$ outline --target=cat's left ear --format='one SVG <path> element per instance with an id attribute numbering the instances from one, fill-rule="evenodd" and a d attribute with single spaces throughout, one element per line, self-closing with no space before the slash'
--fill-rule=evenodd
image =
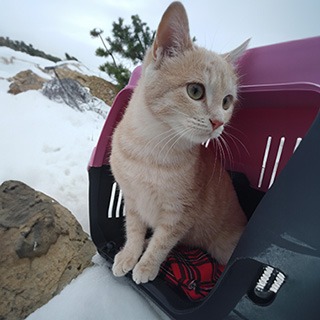
<path id="1" fill-rule="evenodd" d="M 243 55 L 247 48 L 251 39 L 248 39 L 242 44 L 230 52 L 227 53 L 222 55 L 228 62 L 234 65 L 235 65 L 241 56 Z"/>
<path id="2" fill-rule="evenodd" d="M 162 57 L 167 56 L 174 56 L 186 50 L 190 49 L 194 46 L 190 37 L 188 19 L 186 11 L 184 7 L 180 2 L 176 1 L 171 4 L 164 13 L 158 28 L 155 39 L 153 44 L 152 51 L 154 60 L 159 61 Z"/>

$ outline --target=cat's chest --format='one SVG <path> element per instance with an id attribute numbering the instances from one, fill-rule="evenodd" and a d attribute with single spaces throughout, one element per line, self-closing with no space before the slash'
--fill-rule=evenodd
<path id="1" fill-rule="evenodd" d="M 143 191 L 149 190 L 150 192 L 163 193 L 169 192 L 174 190 L 185 184 L 185 182 L 193 180 L 193 175 L 194 169 L 192 163 L 185 161 L 181 161 L 181 163 L 172 165 L 168 164 L 164 165 L 155 163 L 150 161 L 129 161 L 131 160 L 122 162 L 124 171 L 126 176 L 126 180 L 130 183 L 133 189 L 139 188 Z"/>
<path id="2" fill-rule="evenodd" d="M 141 217 L 141 218 L 149 227 L 156 228 L 160 221 L 162 221 L 165 215 L 166 220 L 170 219 L 172 222 L 176 220 L 179 215 L 183 213 L 183 205 L 180 200 L 184 191 L 175 184 L 171 183 L 167 181 L 167 185 L 163 184 L 161 186 L 148 183 L 146 184 L 142 183 L 137 189 L 137 186 L 133 192 L 137 194 L 134 201 L 135 208 Z M 165 222 L 170 224 L 170 222 L 168 221 Z"/>
<path id="3" fill-rule="evenodd" d="M 188 167 L 175 170 L 170 170 L 162 168 L 146 168 L 146 166 L 141 165 L 141 166 L 127 172 L 127 182 L 123 184 L 125 191 L 133 200 L 134 208 L 140 215 L 143 221 L 150 227 L 155 228 L 162 218 L 163 212 L 172 212 L 172 220 L 176 219 L 177 215 L 182 212 L 183 205 L 180 199 L 189 198 L 186 186 L 188 179 L 192 179 Z M 193 182 L 189 180 L 190 184 Z"/>

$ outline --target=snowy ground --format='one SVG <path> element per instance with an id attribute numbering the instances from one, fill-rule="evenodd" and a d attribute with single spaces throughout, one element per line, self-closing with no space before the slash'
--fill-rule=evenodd
<path id="1" fill-rule="evenodd" d="M 9 86 L 8 78 L 13 76 L 20 71 L 30 69 L 41 76 L 49 78 L 38 68 L 53 65 L 53 63 L 44 59 L 30 56 L 4 47 L 0 47 L 0 177 L 0 184 L 6 180 L 19 180 L 26 183 L 33 188 L 45 193 L 54 198 L 71 211 L 76 217 L 86 232 L 89 233 L 88 201 L 88 180 L 86 168 L 92 149 L 96 143 L 104 122 L 103 118 L 96 113 L 90 111 L 82 113 L 72 109 L 66 105 L 51 101 L 45 97 L 38 91 L 29 91 L 15 96 L 7 93 Z M 93 260 L 95 264 L 86 270 L 57 296 L 48 303 L 29 316 L 27 320 L 74 320 L 108 319 L 127 320 L 133 319 L 142 320 L 159 319 L 163 317 L 123 279 L 115 279 L 100 256 L 96 255 Z M 88 74 L 90 72 L 84 66 L 74 65 L 76 69 Z"/>

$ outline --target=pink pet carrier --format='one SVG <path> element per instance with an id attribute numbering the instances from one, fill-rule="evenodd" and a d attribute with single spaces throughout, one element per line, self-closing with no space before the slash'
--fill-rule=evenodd
<path id="1" fill-rule="evenodd" d="M 320 272 L 320 119 L 319 114 L 320 100 L 320 37 L 277 44 L 248 50 L 239 63 L 238 69 L 241 77 L 240 100 L 226 138 L 232 154 L 226 154 L 225 165 L 231 175 L 241 204 L 249 219 L 247 227 L 222 275 L 207 297 L 194 303 L 173 289 L 158 277 L 152 282 L 134 286 L 145 294 L 173 319 L 221 319 L 284 320 L 301 319 L 316 320 L 320 318 L 319 306 Z M 108 160 L 112 133 L 121 117 L 140 76 L 140 67 L 134 70 L 128 85 L 117 95 L 89 164 L 90 194 L 90 221 L 92 238 L 100 254 L 112 265 L 114 256 L 124 242 L 124 224 L 122 195 L 111 173 Z"/>

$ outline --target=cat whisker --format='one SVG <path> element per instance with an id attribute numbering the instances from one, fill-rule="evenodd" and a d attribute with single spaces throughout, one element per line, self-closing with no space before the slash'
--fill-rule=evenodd
<path id="1" fill-rule="evenodd" d="M 173 147 L 184 135 L 190 131 L 190 129 L 189 128 L 185 128 L 181 127 L 181 130 L 172 135 L 172 137 L 165 143 L 161 149 L 158 154 L 161 154 L 162 152 L 168 145 L 171 141 L 175 140 L 172 144 L 168 149 L 165 156 L 164 156 L 163 160 L 167 157 L 170 151 Z"/>
<path id="2" fill-rule="evenodd" d="M 218 149 L 215 145 L 215 139 L 213 139 L 212 142 L 214 147 L 215 155 L 214 163 L 213 168 L 213 173 L 215 172 L 217 161 L 219 161 L 218 153 Z"/>
<path id="3" fill-rule="evenodd" d="M 246 136 L 246 134 L 245 134 L 239 129 L 235 127 L 231 124 L 230 123 L 226 123 L 225 126 L 225 127 L 230 128 L 235 131 L 239 132 L 241 135 Z"/>
<path id="4" fill-rule="evenodd" d="M 191 132 L 191 129 L 188 129 L 187 127 L 187 129 L 180 133 L 180 136 L 176 139 L 175 143 L 174 141 L 173 143 L 168 150 L 165 157 L 166 159 L 166 157 L 173 148 L 178 142 L 181 138 L 182 138 L 187 134 Z"/>
<path id="5" fill-rule="evenodd" d="M 210 176 L 206 183 L 206 184 L 201 187 L 201 190 L 204 190 L 209 187 L 209 186 L 211 182 L 214 178 L 216 171 L 216 167 L 217 163 L 219 160 L 218 153 L 217 155 L 218 150 L 216 149 L 219 149 L 215 147 L 215 143 L 214 140 L 216 139 L 208 139 L 207 141 L 202 143 L 201 145 L 206 148 L 207 148 L 209 147 L 210 142 L 212 142 L 214 151 L 214 155 L 212 160 L 213 162 L 212 166 L 206 169 L 210 170 Z M 206 147 L 206 143 L 208 146 Z"/>
<path id="6" fill-rule="evenodd" d="M 161 147 L 160 151 L 157 152 L 157 155 L 159 155 L 159 154 L 172 139 L 174 139 L 177 134 L 175 130 L 172 130 L 172 132 L 164 137 L 164 138 L 159 141 L 155 144 L 150 152 L 150 154 L 156 155 L 155 154 L 155 153 L 158 147 Z"/>
<path id="7" fill-rule="evenodd" d="M 246 147 L 242 141 L 236 136 L 228 131 L 224 131 L 225 134 L 231 138 L 234 138 L 234 140 L 238 140 L 237 141 L 244 149 L 247 153 L 249 155 L 248 149 Z M 232 126 L 232 125 L 228 123 L 226 126 L 231 129 L 238 132 L 245 140 L 248 138 L 246 134 L 237 128 Z"/>
<path id="8" fill-rule="evenodd" d="M 217 138 L 213 140 L 215 143 L 217 150 L 218 153 L 219 151 L 219 156 L 217 161 L 220 161 L 221 163 L 220 169 L 219 172 L 219 181 L 221 181 L 222 177 L 222 172 L 224 167 L 225 169 L 225 154 L 223 148 L 219 139 Z"/>
<path id="9" fill-rule="evenodd" d="M 238 148 L 239 144 L 244 150 L 249 157 L 250 154 L 247 148 L 243 142 L 236 136 L 227 131 L 224 131 L 224 133 L 227 137 L 231 139 L 236 148 L 239 155 L 241 155 L 240 149 Z M 241 132 L 240 130 L 237 131 Z M 230 127 L 232 128 L 231 125 Z"/>
<path id="10" fill-rule="evenodd" d="M 232 163 L 233 163 L 234 159 L 231 151 L 229 146 L 227 142 L 224 138 L 223 135 L 220 135 L 218 139 L 220 139 L 228 157 L 229 162 Z"/>
<path id="11" fill-rule="evenodd" d="M 234 140 L 234 137 L 228 133 L 225 133 L 225 136 L 229 138 L 232 142 L 235 147 L 236 150 L 238 155 L 242 154 L 241 153 L 237 142 L 235 138 Z"/>
<path id="12" fill-rule="evenodd" d="M 167 108 L 175 112 L 183 115 L 187 118 L 190 118 L 190 115 L 187 114 L 182 111 L 169 106 L 167 106 Z"/>
<path id="13" fill-rule="evenodd" d="M 175 134 L 175 130 L 171 128 L 171 129 L 168 130 L 159 134 L 160 135 L 155 136 L 147 142 L 147 144 L 143 147 L 142 152 L 144 152 L 144 150 L 148 150 L 150 145 L 154 142 L 158 141 L 157 142 L 153 147 L 150 153 L 149 151 L 148 153 L 152 154 L 155 149 L 156 149 L 158 145 L 162 144 L 165 140 L 169 138 L 173 135 Z M 157 141 L 160 137 L 161 137 L 164 136 L 161 140 Z"/>
<path id="14" fill-rule="evenodd" d="M 220 156 L 220 160 L 224 168 L 225 164 L 225 153 L 222 146 L 221 142 L 218 137 L 217 139 L 216 137 L 215 141 L 218 147 L 219 152 Z"/>

